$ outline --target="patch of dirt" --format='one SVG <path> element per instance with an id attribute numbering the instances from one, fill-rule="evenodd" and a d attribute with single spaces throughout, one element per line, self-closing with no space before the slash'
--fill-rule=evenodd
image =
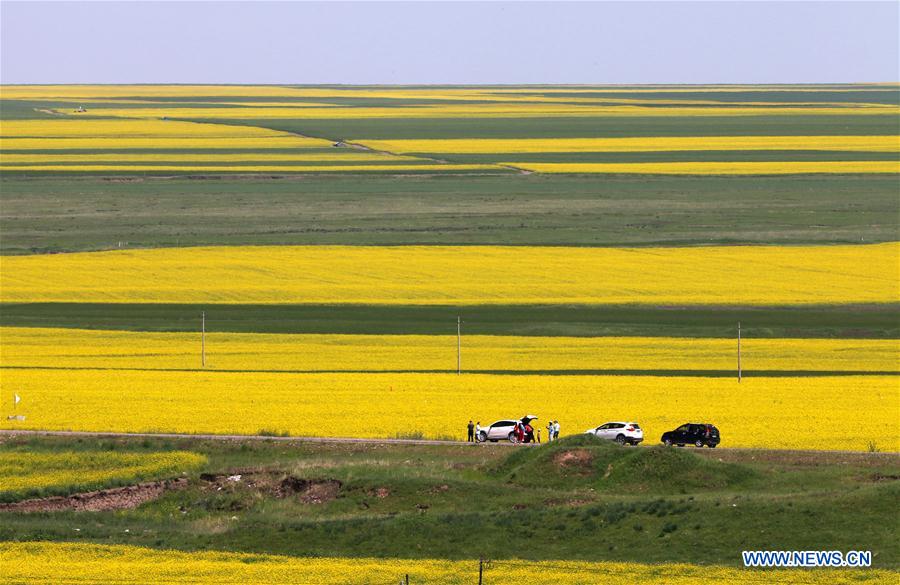
<path id="1" fill-rule="evenodd" d="M 892 474 L 883 474 L 877 472 L 868 477 L 868 480 L 873 482 L 892 481 L 900 480 L 900 475 Z"/>
<path id="2" fill-rule="evenodd" d="M 342 485 L 341 481 L 333 480 L 318 480 L 307 482 L 307 486 L 300 494 L 300 500 L 307 504 L 321 504 L 329 502 L 337 498 Z"/>
<path id="3" fill-rule="evenodd" d="M 548 499 L 543 502 L 547 507 L 579 507 L 592 503 L 592 500 L 582 499 Z"/>
<path id="4" fill-rule="evenodd" d="M 592 470 L 593 457 L 590 451 L 586 449 L 573 449 L 560 452 L 553 457 L 553 463 L 560 469 L 582 473 L 590 473 Z"/>
<path id="5" fill-rule="evenodd" d="M 20 502 L 0 504 L 0 511 L 32 512 L 75 511 L 104 511 L 109 510 L 132 509 L 144 503 L 158 498 L 166 491 L 185 488 L 189 482 L 184 477 L 179 479 L 150 482 L 129 486 L 80 493 L 68 496 L 58 496 L 25 500 Z"/>
<path id="6" fill-rule="evenodd" d="M 225 491 L 229 492 L 248 491 L 270 496 L 281 499 L 297 496 L 301 502 L 309 504 L 320 504 L 329 502 L 337 498 L 343 484 L 337 479 L 308 479 L 298 478 L 278 471 L 254 469 L 237 469 L 228 473 L 214 474 L 207 473 L 201 474 L 200 478 L 205 484 L 206 491 Z"/>
<path id="7" fill-rule="evenodd" d="M 433 494 L 438 494 L 447 492 L 450 488 L 449 485 L 445 484 L 440 484 L 442 485 L 433 486 L 429 491 Z"/>
<path id="8" fill-rule="evenodd" d="M 374 496 L 380 499 L 386 498 L 390 496 L 390 490 L 384 487 L 380 487 L 374 490 Z"/>

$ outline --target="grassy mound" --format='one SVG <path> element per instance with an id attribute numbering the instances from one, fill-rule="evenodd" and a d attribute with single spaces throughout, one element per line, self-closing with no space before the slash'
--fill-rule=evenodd
<path id="1" fill-rule="evenodd" d="M 582 486 L 605 491 L 624 492 L 679 493 L 706 489 L 717 490 L 742 485 L 754 477 L 755 473 L 748 468 L 737 464 L 725 463 L 697 455 L 684 449 L 659 446 L 634 448 L 626 447 L 588 435 L 580 435 L 538 447 L 518 450 L 509 456 L 493 470 L 494 474 L 518 485 L 570 488 Z"/>

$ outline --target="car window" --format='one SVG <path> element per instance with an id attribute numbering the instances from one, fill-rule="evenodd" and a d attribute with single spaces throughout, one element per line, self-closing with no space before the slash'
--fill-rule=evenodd
<path id="1" fill-rule="evenodd" d="M 676 429 L 676 432 L 689 432 L 689 427 L 691 426 L 686 424 L 681 426 Z"/>
<path id="2" fill-rule="evenodd" d="M 633 426 L 635 430 L 640 430 L 641 427 L 638 424 L 634 423 L 631 425 Z"/>
<path id="3" fill-rule="evenodd" d="M 499 421 L 490 426 L 492 427 L 490 428 L 496 428 L 510 426 L 514 426 L 514 422 L 512 421 Z"/>
<path id="4" fill-rule="evenodd" d="M 622 423 L 616 423 L 614 427 L 614 428 L 619 429 L 621 429 L 625 427 L 626 426 Z"/>
<path id="5" fill-rule="evenodd" d="M 597 430 L 604 430 L 609 428 L 609 424 L 607 423 L 608 424 L 604 424 L 598 427 Z"/>

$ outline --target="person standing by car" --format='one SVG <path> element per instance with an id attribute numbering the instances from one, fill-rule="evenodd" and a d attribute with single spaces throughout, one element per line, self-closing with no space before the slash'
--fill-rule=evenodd
<path id="1" fill-rule="evenodd" d="M 549 420 L 547 426 L 547 432 L 548 442 L 552 442 L 553 440 L 553 433 L 554 425 L 553 420 Z"/>
<path id="2" fill-rule="evenodd" d="M 471 419 L 468 423 L 467 428 L 467 442 L 474 442 L 475 440 L 475 435 L 474 433 L 475 427 Z"/>

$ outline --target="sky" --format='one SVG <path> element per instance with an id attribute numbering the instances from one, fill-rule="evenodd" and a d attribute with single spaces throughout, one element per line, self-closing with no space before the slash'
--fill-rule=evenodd
<path id="1" fill-rule="evenodd" d="M 897 82 L 900 78 L 900 2 L 731 1 L 679 2 L 256 2 L 24 2 L 0 1 L 0 81 L 4 84 L 69 83 L 458 84 L 751 83 Z"/>

